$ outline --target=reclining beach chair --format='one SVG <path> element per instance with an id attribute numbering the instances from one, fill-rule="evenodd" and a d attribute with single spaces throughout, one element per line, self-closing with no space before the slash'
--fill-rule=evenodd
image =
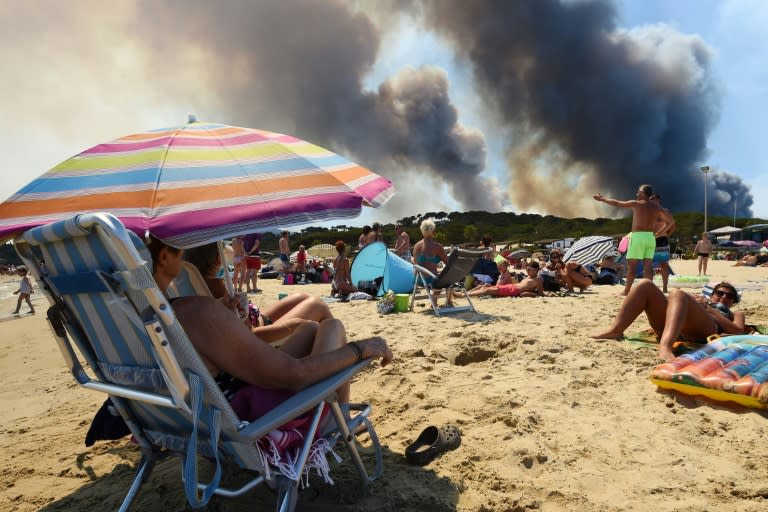
<path id="1" fill-rule="evenodd" d="M 342 440 L 364 486 L 382 473 L 380 445 L 367 417 L 371 409 L 363 405 L 351 407 L 357 414 L 350 419 L 337 402 L 334 390 L 370 363 L 364 360 L 302 391 L 254 422 L 241 421 L 231 408 L 176 319 L 168 302 L 155 283 L 146 258 L 136 250 L 144 245 L 111 214 L 87 214 L 29 230 L 15 240 L 17 251 L 40 284 L 51 305 L 46 315 L 60 349 L 77 382 L 86 388 L 107 393 L 143 452 L 135 477 L 119 510 L 127 510 L 158 458 L 175 454 L 182 458 L 182 478 L 186 496 L 192 507 L 203 507 L 213 495 L 239 496 L 263 482 L 277 491 L 278 511 L 290 511 L 295 507 L 300 481 L 324 444 Z M 309 430 L 294 462 L 276 467 L 269 463 L 257 441 L 287 422 L 307 412 L 312 415 Z M 375 469 L 371 477 L 357 452 L 355 438 L 349 432 L 363 424 L 368 430 L 376 452 Z M 225 459 L 257 474 L 245 484 L 233 490 L 221 485 L 221 464 Z M 197 472 L 198 456 L 207 457 L 216 467 L 210 483 L 198 483 Z M 336 424 L 319 441 L 314 438 L 326 403 Z M 84 359 L 91 371 L 86 372 L 78 357 Z"/>
<path id="2" fill-rule="evenodd" d="M 180 271 L 169 287 L 168 294 L 171 298 L 175 297 L 190 296 L 204 296 L 213 297 L 208 286 L 197 268 L 190 261 L 183 261 Z"/>
<path id="3" fill-rule="evenodd" d="M 438 299 L 441 294 L 433 294 L 433 290 L 448 293 L 451 288 L 466 293 L 464 280 L 479 258 L 492 251 L 492 249 L 480 250 L 470 250 L 454 247 L 448 255 L 448 260 L 438 276 L 420 265 L 413 264 L 415 278 L 413 290 L 411 294 L 411 304 L 413 304 L 418 286 L 423 286 L 426 292 L 436 316 L 465 311 L 476 311 L 469 296 L 465 295 L 468 304 L 464 306 L 454 306 L 438 307 Z"/>

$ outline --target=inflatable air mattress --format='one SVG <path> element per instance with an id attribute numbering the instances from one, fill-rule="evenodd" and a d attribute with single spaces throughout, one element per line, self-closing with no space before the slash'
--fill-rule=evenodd
<path id="1" fill-rule="evenodd" d="M 697 276 L 675 275 L 670 275 L 667 286 L 679 288 L 699 288 L 709 283 L 711 278 L 708 276 Z M 661 283 L 661 277 L 659 275 L 653 279 L 659 284 Z"/>
<path id="2" fill-rule="evenodd" d="M 661 388 L 675 390 L 688 395 L 701 395 L 717 401 L 734 402 L 751 408 L 768 408 L 768 336 L 740 335 L 720 338 L 695 351 L 680 356 L 669 362 L 658 365 L 651 371 L 651 381 Z"/>

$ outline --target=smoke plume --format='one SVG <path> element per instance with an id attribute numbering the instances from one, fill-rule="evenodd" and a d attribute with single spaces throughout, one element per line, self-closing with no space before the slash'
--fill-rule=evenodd
<path id="1" fill-rule="evenodd" d="M 399 214 L 412 210 L 416 199 L 426 192 L 408 187 L 414 172 L 446 185 L 455 199 L 466 209 L 501 209 L 501 200 L 487 193 L 488 186 L 481 174 L 485 166 L 486 144 L 482 133 L 460 125 L 457 108 L 450 100 L 448 79 L 442 70 L 431 67 L 401 70 L 373 91 L 363 88 L 363 80 L 376 61 L 380 43 L 379 31 L 365 15 L 354 12 L 341 2 L 322 0 L 292 0 L 288 2 L 253 2 L 249 0 L 212 3 L 207 0 L 148 2 L 147 8 L 156 12 L 156 23 L 146 31 L 154 49 L 169 45 L 166 27 L 176 24 L 174 41 L 183 41 L 185 47 L 195 47 L 206 56 L 207 86 L 215 90 L 237 124 L 260 127 L 293 134 L 347 155 L 394 181 L 399 193 L 390 207 L 400 207 Z M 182 26 L 175 22 L 179 11 L 184 11 Z"/>
<path id="2" fill-rule="evenodd" d="M 628 199 L 641 183 L 650 182 L 660 190 L 664 205 L 675 211 L 702 209 L 704 177 L 697 167 L 707 161 L 706 138 L 718 117 L 720 92 L 710 73 L 711 52 L 699 37 L 681 34 L 661 24 L 627 31 L 617 28 L 614 6 L 606 1 L 542 0 L 487 1 L 437 0 L 288 0 L 284 1 L 128 0 L 107 5 L 97 0 L 81 0 L 66 10 L 53 0 L 0 5 L 0 22 L 9 47 L 0 61 L 0 93 L 15 100 L 6 102 L 4 138 L 12 146 L 37 141 L 40 152 L 9 164 L 8 182 L 36 169 L 34 176 L 62 159 L 61 151 L 78 150 L 133 131 L 182 122 L 178 113 L 197 112 L 199 119 L 262 128 L 296 135 L 339 152 L 392 179 L 399 192 L 380 217 L 397 218 L 428 209 L 500 210 L 504 208 L 567 216 L 609 215 L 617 212 L 590 200 L 596 191 Z M 429 44 L 449 42 L 456 56 L 449 73 L 434 66 L 398 69 L 374 84 L 367 83 L 371 72 L 387 67 L 382 47 L 402 34 L 397 30 L 406 22 L 429 34 L 414 49 L 414 62 L 429 62 Z M 715 168 L 708 176 L 709 213 L 731 215 L 736 203 L 739 216 L 751 215 L 752 195 L 739 178 Z M 484 133 L 463 125 L 450 80 L 454 72 L 471 91 L 472 108 L 482 107 Z M 486 176 L 487 135 L 497 147 L 500 134 L 511 134 L 506 144 L 507 181 Z"/>
<path id="3" fill-rule="evenodd" d="M 500 124 L 512 127 L 516 135 L 508 147 L 510 194 L 521 210 L 535 209 L 571 216 L 595 207 L 589 203 L 592 193 L 603 192 L 624 200 L 633 197 L 638 185 L 651 182 L 661 193 L 664 205 L 675 211 L 693 211 L 702 209 L 704 180 L 698 166 L 707 159 L 706 137 L 718 119 L 720 91 L 710 72 L 711 51 L 698 36 L 684 35 L 662 24 L 626 31 L 617 28 L 615 7 L 607 1 L 524 0 L 509 2 L 473 2 L 470 9 L 463 0 L 432 0 L 424 8 L 424 21 L 451 41 L 457 53 L 472 63 L 475 79 Z M 710 173 L 709 210 L 711 214 L 730 214 L 735 197 L 740 215 L 751 215 L 752 197 L 747 186 L 736 176 Z"/>

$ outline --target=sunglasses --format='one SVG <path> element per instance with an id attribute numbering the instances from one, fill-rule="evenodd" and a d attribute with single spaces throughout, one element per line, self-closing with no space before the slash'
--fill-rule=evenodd
<path id="1" fill-rule="evenodd" d="M 718 297 L 723 297 L 728 298 L 732 300 L 735 300 L 737 296 L 735 293 L 728 291 L 719 290 L 715 290 L 712 294 Z"/>

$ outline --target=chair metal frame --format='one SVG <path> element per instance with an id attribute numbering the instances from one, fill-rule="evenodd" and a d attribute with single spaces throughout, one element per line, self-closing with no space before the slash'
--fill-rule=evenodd
<path id="1" fill-rule="evenodd" d="M 417 287 L 421 286 L 425 289 L 433 310 L 436 316 L 467 311 L 475 312 L 476 310 L 465 288 L 464 280 L 478 259 L 494 251 L 490 248 L 483 250 L 470 250 L 457 247 L 453 247 L 449 253 L 447 262 L 439 274 L 434 273 L 422 266 L 414 264 L 414 284 L 410 299 L 411 306 L 416 298 Z M 468 304 L 464 306 L 448 306 L 440 308 L 437 303 L 437 299 L 433 291 L 448 292 L 452 287 L 464 293 Z"/>
<path id="2" fill-rule="evenodd" d="M 293 418 L 312 410 L 313 417 L 306 441 L 294 466 L 297 476 L 302 474 L 325 404 L 329 405 L 337 427 L 327 437 L 331 443 L 341 440 L 346 446 L 364 488 L 382 474 L 381 447 L 367 418 L 371 408 L 364 404 L 353 406 L 358 415 L 351 419 L 346 417 L 337 400 L 335 389 L 367 367 L 371 360 L 364 360 L 298 393 L 254 422 L 239 421 L 176 320 L 169 303 L 156 285 L 131 236 L 118 219 L 110 214 L 80 214 L 73 218 L 29 230 L 14 240 L 16 250 L 40 286 L 50 304 L 47 320 L 68 368 L 80 387 L 108 394 L 143 452 L 133 480 L 119 510 L 127 512 L 141 485 L 148 478 L 156 462 L 167 455 L 179 455 L 184 459 L 182 477 L 191 504 L 202 491 L 205 502 L 214 494 L 227 497 L 239 496 L 264 482 L 278 491 L 277 511 L 290 512 L 296 505 L 299 481 L 279 476 L 262 467 L 257 476 L 237 489 L 226 488 L 218 483 L 207 485 L 197 482 L 197 453 L 218 458 L 234 459 L 243 468 L 254 469 L 263 463 L 251 459 L 256 441 Z M 162 380 L 160 387 L 148 390 L 146 384 L 119 383 L 105 370 L 93 340 L 93 312 L 81 306 L 79 296 L 94 294 L 108 297 L 128 331 L 145 340 L 147 355 Z M 195 444 L 196 432 L 173 432 L 186 440 L 184 447 L 164 445 L 139 417 L 146 408 L 179 416 L 200 427 L 200 437 Z M 362 423 L 366 425 L 376 452 L 376 468 L 370 476 L 358 452 L 350 427 Z M 82 256 L 82 239 L 96 236 L 98 256 L 114 262 L 111 269 L 100 268 L 96 256 L 89 254 Z M 197 405 L 210 420 L 196 414 L 195 395 L 201 389 L 213 404 Z M 98 340 L 108 346 L 125 342 L 123 331 L 120 336 L 106 331 L 107 340 Z M 81 356 L 89 368 L 90 376 L 80 361 Z M 146 305 L 140 312 L 137 307 L 140 302 Z"/>

